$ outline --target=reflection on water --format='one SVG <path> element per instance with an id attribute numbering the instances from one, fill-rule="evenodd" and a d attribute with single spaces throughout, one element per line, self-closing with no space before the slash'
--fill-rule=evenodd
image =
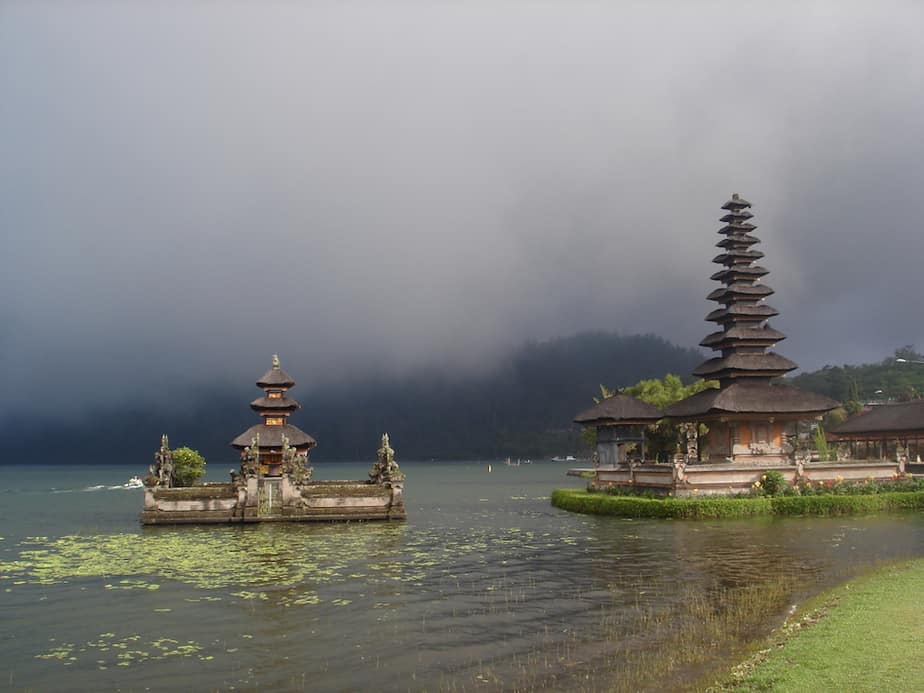
<path id="1" fill-rule="evenodd" d="M 488 472 L 484 464 L 425 465 L 408 463 L 408 524 L 268 525 L 242 527 L 139 527 L 140 494 L 113 490 L 53 495 L 46 475 L 55 474 L 57 491 L 111 485 L 126 473 L 120 469 L 22 470 L 0 511 L 6 537 L 0 541 L 1 673 L 15 687 L 96 689 L 135 688 L 347 690 L 374 687 L 384 690 L 499 689 L 668 689 L 725 656 L 734 645 L 730 636 L 768 628 L 790 602 L 879 561 L 924 554 L 924 525 L 917 516 L 712 522 L 639 521 L 571 515 L 550 507 L 547 496 L 552 487 L 582 482 L 565 478 L 563 466 L 537 464 Z M 321 478 L 360 477 L 366 467 L 354 465 L 316 465 Z M 678 650 L 689 655 L 658 670 Z"/>

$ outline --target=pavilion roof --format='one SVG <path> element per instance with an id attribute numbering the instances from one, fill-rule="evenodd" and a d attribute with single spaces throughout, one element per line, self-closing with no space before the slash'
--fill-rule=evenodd
<path id="1" fill-rule="evenodd" d="M 663 418 L 662 412 L 653 405 L 631 396 L 617 394 L 602 400 L 594 406 L 583 411 L 574 418 L 574 422 L 586 425 L 593 425 L 599 423 L 653 423 Z"/>
<path id="2" fill-rule="evenodd" d="M 917 400 L 909 402 L 874 406 L 870 410 L 853 416 L 829 431 L 832 435 L 869 434 L 917 430 L 924 431 L 924 400 Z"/>

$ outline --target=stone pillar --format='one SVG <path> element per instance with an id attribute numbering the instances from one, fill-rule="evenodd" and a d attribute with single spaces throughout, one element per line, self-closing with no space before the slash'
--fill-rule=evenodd
<path id="1" fill-rule="evenodd" d="M 389 519 L 393 514 L 404 518 L 405 512 L 403 497 L 403 481 L 396 481 L 391 483 L 391 499 L 389 509 Z"/>
<path id="2" fill-rule="evenodd" d="M 258 516 L 259 496 L 259 481 L 257 475 L 248 475 L 245 479 L 245 500 L 243 516 L 245 519 L 250 518 L 255 518 Z"/>
<path id="3" fill-rule="evenodd" d="M 144 502 L 143 509 L 146 511 L 152 511 L 157 509 L 157 504 L 154 495 L 154 489 L 151 487 L 144 487 Z"/>

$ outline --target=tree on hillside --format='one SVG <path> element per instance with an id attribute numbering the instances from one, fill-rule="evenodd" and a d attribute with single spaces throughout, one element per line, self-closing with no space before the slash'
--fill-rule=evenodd
<path id="1" fill-rule="evenodd" d="M 893 355 L 877 363 L 856 365 L 826 366 L 820 370 L 801 374 L 790 381 L 798 387 L 822 394 L 844 403 L 844 407 L 851 416 L 862 410 L 864 403 L 874 399 L 903 400 L 919 398 L 924 390 L 924 366 L 917 361 L 924 361 L 924 356 L 916 351 L 912 345 L 907 345 L 894 351 Z"/>

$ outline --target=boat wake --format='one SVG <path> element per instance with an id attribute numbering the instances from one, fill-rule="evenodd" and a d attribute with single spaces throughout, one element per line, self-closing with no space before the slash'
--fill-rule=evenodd
<path id="1" fill-rule="evenodd" d="M 131 478 L 123 484 L 115 485 L 95 485 L 82 489 L 83 492 L 91 492 L 107 490 L 125 490 L 143 488 L 143 482 L 140 477 L 135 476 Z M 57 490 L 54 492 L 67 492 Z"/>

